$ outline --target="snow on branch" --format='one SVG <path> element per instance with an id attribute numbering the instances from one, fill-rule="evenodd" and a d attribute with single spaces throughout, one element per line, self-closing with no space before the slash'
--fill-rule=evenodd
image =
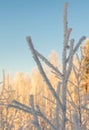
<path id="1" fill-rule="evenodd" d="M 49 89 L 55 98 L 59 103 L 59 104 L 61 107 L 62 109 L 62 104 L 60 100 L 59 99 L 59 98 L 56 93 L 54 88 L 53 87 L 51 83 L 47 77 L 45 72 L 44 71 L 42 66 L 38 58 L 33 45 L 32 42 L 31 38 L 29 35 L 26 39 L 28 43 L 30 49 L 33 55 L 33 57 L 37 65 L 39 70 L 47 85 Z"/>
<path id="2" fill-rule="evenodd" d="M 52 64 L 43 56 L 42 57 L 42 53 L 41 55 L 36 49 L 35 51 L 36 53 L 39 58 L 41 59 L 51 68 L 61 77 L 63 77 L 63 74 L 59 71 L 61 70 L 57 70 L 59 69 L 57 68 Z"/>
<path id="3" fill-rule="evenodd" d="M 69 103 L 73 109 L 74 111 L 74 113 L 72 117 L 73 118 L 73 122 L 69 119 L 72 125 L 74 125 L 74 129 L 77 130 L 81 130 L 81 121 L 79 120 L 78 113 L 75 112 L 77 110 L 77 106 L 75 102 L 73 100 L 71 93 L 72 92 L 68 90 L 68 83 L 70 83 L 72 87 L 78 88 L 77 84 L 70 81 L 69 77 L 72 69 L 73 69 L 76 78 L 78 81 L 78 72 L 77 72 L 75 67 L 73 64 L 73 57 L 76 52 L 80 46 L 81 44 L 86 38 L 85 36 L 81 37 L 75 47 L 74 46 L 74 39 L 71 39 L 70 41 L 70 36 L 72 29 L 68 27 L 67 14 L 67 9 L 68 3 L 65 3 L 64 6 L 64 21 L 63 19 L 64 27 L 64 39 L 63 44 L 62 63 L 62 72 L 52 64 L 41 54 L 35 49 L 30 36 L 27 36 L 26 39 L 31 52 L 36 63 L 38 67 L 39 71 L 46 83 L 49 90 L 54 98 L 54 100 L 52 101 L 47 97 L 43 97 L 49 101 L 49 102 L 54 103 L 54 113 L 54 117 L 51 119 L 41 111 L 40 106 L 39 106 L 34 103 L 34 98 L 32 94 L 30 97 L 30 101 L 29 99 L 30 105 L 30 107 L 15 100 L 14 99 L 10 105 L 9 103 L 7 107 L 13 107 L 19 110 L 21 110 L 27 113 L 30 113 L 33 117 L 33 124 L 37 130 L 42 130 L 39 120 L 40 117 L 44 122 L 48 124 L 52 130 L 66 130 L 66 126 L 68 121 L 67 109 L 68 111 L 67 104 L 68 103 Z M 54 86 L 51 83 L 46 74 L 40 61 L 40 59 L 51 68 L 52 68 L 53 73 L 55 73 L 60 80 L 61 77 L 61 81 L 58 81 L 58 85 L 55 90 Z M 86 106 L 85 108 L 81 108 L 87 110 Z M 68 99 L 69 96 L 70 100 Z M 69 52 L 68 50 L 69 48 Z M 68 97 L 67 96 L 68 94 Z"/>
<path id="4" fill-rule="evenodd" d="M 22 110 L 23 112 L 31 114 L 34 118 L 33 123 L 33 125 L 38 129 L 36 130 L 41 130 L 40 123 L 39 125 L 38 117 L 41 117 L 48 125 L 49 123 L 49 126 L 53 129 L 51 130 L 56 130 L 56 128 L 51 122 L 44 114 L 40 109 L 40 108 L 37 104 L 35 109 L 33 95 L 30 96 L 30 97 L 30 106 L 32 107 L 26 106 L 26 105 L 19 102 L 15 100 L 12 101 L 12 103 L 7 105 L 7 108 L 15 108 L 19 110 Z"/>
<path id="5" fill-rule="evenodd" d="M 35 111 L 34 104 L 34 99 L 33 95 L 30 95 L 30 103 L 32 111 L 32 113 L 34 120 L 32 121 L 33 125 L 38 129 L 36 130 L 41 130 L 41 127 L 39 123 L 38 117 Z"/>

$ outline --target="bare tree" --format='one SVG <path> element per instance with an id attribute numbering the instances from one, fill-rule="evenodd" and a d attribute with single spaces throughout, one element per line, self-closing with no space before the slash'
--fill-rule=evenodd
<path id="1" fill-rule="evenodd" d="M 51 94 L 54 99 L 54 106 L 53 111 L 54 117 L 50 118 L 48 117 L 50 116 L 46 115 L 45 114 L 41 109 L 39 105 L 35 104 L 34 103 L 34 98 L 32 94 L 30 97 L 30 106 L 28 106 L 19 102 L 15 100 L 10 104 L 9 103 L 8 107 L 13 107 L 17 109 L 21 110 L 30 114 L 33 116 L 33 120 L 32 122 L 34 126 L 37 130 L 41 130 L 43 129 L 42 127 L 41 120 L 45 122 L 45 125 L 47 125 L 46 129 L 55 130 L 66 130 L 68 122 L 70 122 L 72 126 L 74 125 L 75 127 L 72 127 L 73 129 L 78 130 L 83 129 L 79 126 L 81 125 L 77 122 L 79 121 L 78 117 L 79 117 L 75 110 L 73 115 L 73 113 L 72 112 L 73 120 L 73 121 L 70 120 L 67 113 L 67 108 L 68 110 L 67 103 L 68 101 L 67 94 L 71 95 L 68 89 L 69 77 L 71 73 L 71 71 L 73 67 L 73 59 L 74 55 L 77 51 L 81 44 L 85 39 L 87 37 L 83 36 L 81 37 L 76 45 L 74 47 L 74 39 L 70 39 L 70 36 L 72 29 L 68 27 L 67 14 L 67 8 L 68 4 L 66 2 L 64 5 L 64 38 L 63 45 L 62 62 L 62 72 L 52 64 L 41 54 L 34 48 L 30 35 L 26 39 L 28 43 L 28 45 L 35 61 L 38 67 L 39 71 L 47 85 L 48 88 L 51 93 Z M 56 91 L 54 87 L 47 76 L 46 72 L 45 72 L 40 60 L 41 60 L 47 65 L 58 78 L 59 79 L 58 84 L 56 88 Z M 70 104 L 74 105 L 76 104 L 74 104 L 70 102 Z M 72 81 L 71 83 L 73 84 Z"/>

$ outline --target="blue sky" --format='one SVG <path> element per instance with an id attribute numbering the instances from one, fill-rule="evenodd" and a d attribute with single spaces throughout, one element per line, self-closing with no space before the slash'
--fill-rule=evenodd
<path id="1" fill-rule="evenodd" d="M 52 50 L 53 50 L 57 51 L 60 58 L 58 59 L 61 59 L 62 48 L 63 38 L 63 7 L 65 0 L 0 0 L 0 73 L 2 73 L 2 69 L 5 69 L 6 72 L 14 72 L 14 73 L 19 71 L 26 72 L 30 72 L 33 67 L 35 63 L 29 50 L 26 41 L 26 36 L 31 35 L 35 48 L 39 51 L 45 56 L 48 57 Z M 87 35 L 85 36 L 89 37 L 89 0 L 66 0 L 69 4 L 68 9 L 68 16 L 69 26 L 73 28 L 72 35 L 71 33 L 71 38 L 75 37 L 75 44 L 82 35 Z"/>

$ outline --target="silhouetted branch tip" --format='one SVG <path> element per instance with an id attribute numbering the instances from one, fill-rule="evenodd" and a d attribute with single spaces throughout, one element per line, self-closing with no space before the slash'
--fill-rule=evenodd
<path id="1" fill-rule="evenodd" d="M 31 36 L 27 36 L 26 39 L 28 43 L 31 42 L 32 42 Z"/>

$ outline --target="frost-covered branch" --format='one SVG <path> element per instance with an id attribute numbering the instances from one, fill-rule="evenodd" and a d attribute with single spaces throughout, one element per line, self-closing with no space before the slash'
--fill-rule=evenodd
<path id="1" fill-rule="evenodd" d="M 38 117 L 35 111 L 34 104 L 34 99 L 33 95 L 30 95 L 30 102 L 32 113 L 34 120 L 33 121 L 33 125 L 38 129 L 36 130 L 41 130 L 41 127 L 39 123 Z"/>
<path id="2" fill-rule="evenodd" d="M 33 57 L 37 65 L 39 70 L 47 85 L 52 94 L 59 103 L 62 109 L 62 104 L 60 100 L 59 99 L 59 98 L 56 93 L 52 85 L 47 77 L 45 72 L 44 71 L 42 66 L 35 52 L 35 50 L 32 43 L 31 37 L 30 36 L 26 38 L 31 51 L 33 55 Z"/>
<path id="3" fill-rule="evenodd" d="M 61 124 L 60 121 L 59 117 L 60 113 L 60 108 L 57 100 L 56 102 L 55 115 L 55 120 L 56 124 L 55 124 L 57 128 L 57 130 L 60 130 L 61 129 L 60 124 Z M 60 83 L 62 82 L 58 82 L 57 90 L 56 91 L 59 98 L 60 95 L 60 89 L 62 84 Z"/>
<path id="4" fill-rule="evenodd" d="M 62 82 L 62 95 L 63 109 L 63 116 L 62 114 L 63 121 L 62 125 L 64 126 L 62 126 L 63 128 L 61 129 L 65 130 L 66 128 L 66 94 L 67 90 L 66 92 L 67 88 L 68 79 L 71 69 L 71 64 L 69 65 L 69 67 L 67 70 L 67 61 L 66 63 L 67 55 L 67 50 L 69 45 L 68 44 L 71 30 L 70 32 L 70 29 L 68 28 L 67 15 L 67 9 L 68 3 L 65 3 L 64 6 L 64 38 L 63 47 L 62 60 L 63 72 L 62 72 L 64 76 L 63 75 Z M 70 45 L 70 52 L 71 54 L 70 59 L 70 64 L 71 63 L 73 63 L 72 62 L 73 56 L 73 39 L 72 42 Z"/>
<path id="5" fill-rule="evenodd" d="M 74 130 L 81 130 L 80 124 L 78 116 L 78 113 L 74 113 L 73 115 L 74 125 Z"/>
<path id="6" fill-rule="evenodd" d="M 63 77 L 63 74 L 59 71 L 61 70 L 57 70 L 59 69 L 57 68 L 52 64 L 43 56 L 42 57 L 42 53 L 41 55 L 36 49 L 35 52 L 40 59 L 41 59 L 51 68 L 61 77 Z"/>
<path id="7" fill-rule="evenodd" d="M 80 97 L 81 97 L 80 93 L 81 89 L 80 91 L 81 82 L 82 78 L 81 78 L 84 71 L 83 70 L 80 74 L 80 69 L 77 68 L 73 63 L 73 59 L 74 55 L 80 46 L 83 41 L 84 41 L 86 37 L 85 36 L 81 37 L 75 47 L 74 46 L 74 39 L 70 39 L 70 36 L 72 29 L 68 27 L 67 14 L 67 9 L 68 3 L 65 3 L 64 6 L 64 22 L 63 20 L 64 26 L 64 39 L 63 44 L 62 63 L 62 72 L 51 63 L 41 54 L 35 49 L 30 36 L 26 37 L 27 42 L 34 59 L 38 67 L 39 71 L 46 83 L 48 88 L 49 89 L 51 93 L 53 98 L 50 101 L 49 97 L 43 97 L 50 102 L 53 103 L 53 108 L 54 108 L 52 112 L 53 112 L 51 117 L 50 117 L 47 115 L 44 114 L 46 113 L 42 111 L 40 106 L 39 106 L 34 103 L 34 98 L 32 94 L 30 97 L 30 107 L 15 100 L 10 104 L 8 104 L 8 107 L 13 107 L 19 110 L 21 110 L 32 115 L 33 117 L 33 124 L 37 130 L 42 130 L 40 119 L 46 123 L 52 130 L 66 130 L 67 128 L 68 123 L 71 123 L 71 129 L 77 130 L 81 130 L 82 125 L 81 116 L 81 109 L 88 110 L 88 108 L 86 107 L 81 107 L 81 101 Z M 57 81 L 59 85 L 54 88 L 54 86 L 53 85 L 47 76 L 46 72 L 44 70 L 42 65 L 40 61 L 40 59 L 49 67 L 51 68 L 53 73 L 55 74 L 58 79 Z M 74 89 L 77 90 L 78 102 L 78 105 L 75 101 L 74 97 L 72 97 L 72 89 L 74 92 Z M 71 70 L 73 70 L 73 75 L 74 73 L 76 81 L 75 83 L 71 81 L 70 82 L 70 78 Z M 78 58 L 79 65 L 81 65 L 81 63 Z M 69 86 L 68 86 L 69 84 L 71 88 L 69 91 Z M 70 115 L 71 113 L 71 119 L 70 117 L 69 113 Z M 72 106 L 71 107 L 71 108 L 68 107 Z M 68 110 L 69 108 L 70 110 L 70 111 Z"/>
<path id="8" fill-rule="evenodd" d="M 69 76 L 72 68 L 73 56 L 73 50 L 74 42 L 73 38 L 70 42 L 70 49 L 69 58 L 70 56 L 69 60 L 69 64 L 68 69 L 66 73 L 65 79 L 68 81 Z"/>
<path id="9" fill-rule="evenodd" d="M 41 117 L 47 124 L 49 124 L 49 125 L 52 128 L 52 130 L 56 130 L 56 128 L 51 122 L 44 114 L 43 112 L 41 112 L 40 107 L 38 105 L 36 105 L 36 108 L 34 108 L 34 106 L 33 106 L 33 101 L 32 101 L 33 99 L 32 99 L 32 95 L 30 100 L 30 105 L 31 105 L 31 107 L 29 107 L 15 100 L 11 104 L 8 104 L 8 106 L 7 106 L 8 108 L 15 108 L 19 110 L 22 110 L 24 112 L 31 114 L 34 117 L 33 125 L 35 125 L 37 127 L 38 130 L 40 130 L 40 126 L 38 121 L 38 117 Z M 34 109 L 33 108 L 34 108 Z"/>
<path id="10" fill-rule="evenodd" d="M 82 36 L 79 40 L 74 49 L 73 50 L 73 55 L 76 53 L 82 43 L 86 38 L 85 36 Z M 67 57 L 66 62 L 70 61 L 69 60 L 69 55 L 68 58 Z"/>

